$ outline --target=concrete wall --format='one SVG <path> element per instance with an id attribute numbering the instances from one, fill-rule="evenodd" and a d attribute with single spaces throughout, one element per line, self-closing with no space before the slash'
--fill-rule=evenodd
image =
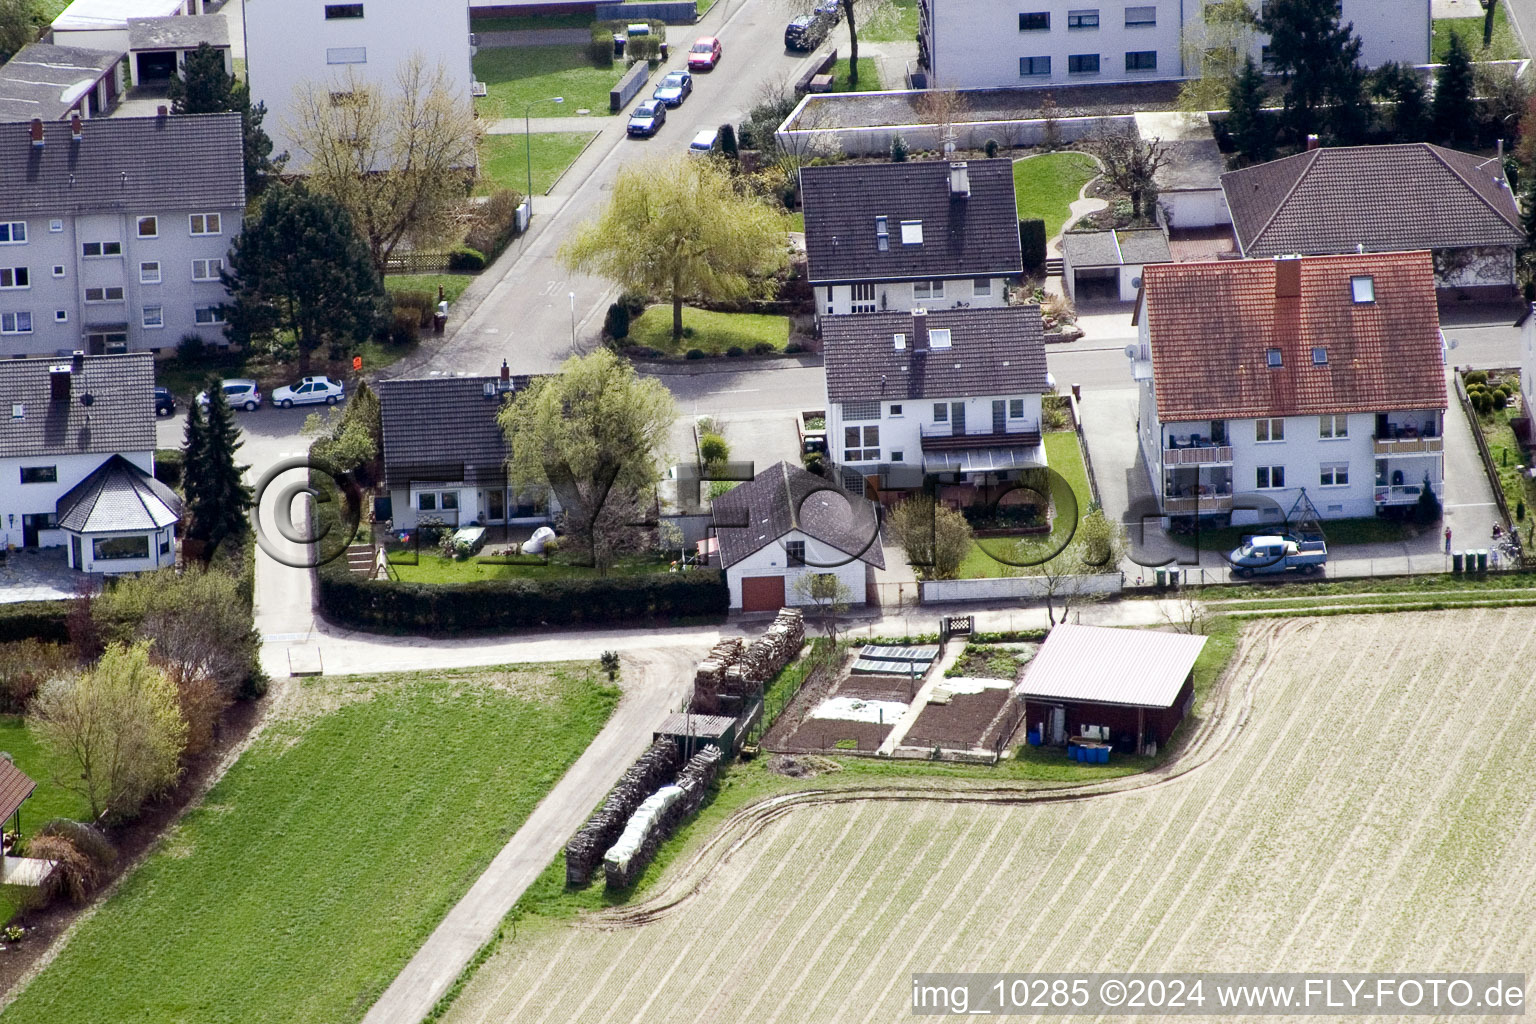
<path id="1" fill-rule="evenodd" d="M 1194 228 L 1230 225 L 1232 221 L 1223 190 L 1218 186 L 1211 189 L 1163 192 L 1159 196 L 1159 203 L 1162 208 L 1166 225 L 1175 228 Z"/>
<path id="2" fill-rule="evenodd" d="M 908 311 L 920 308 L 934 310 L 964 307 L 999 307 L 1005 305 L 1007 277 L 985 278 L 989 285 L 984 293 L 978 293 L 973 278 L 956 278 L 942 281 L 943 298 L 929 297 L 915 298 L 913 281 L 873 283 L 876 311 Z M 853 285 L 823 285 L 814 288 L 817 316 L 853 314 Z"/>
<path id="3" fill-rule="evenodd" d="M 1436 250 L 1433 254 L 1437 288 L 1482 288 L 1492 286 L 1513 286 L 1516 282 L 1516 270 L 1515 251 L 1512 247 L 1488 246 L 1449 250 Z"/>
<path id="4" fill-rule="evenodd" d="M 43 455 L 0 459 L 0 545 L 22 546 L 23 538 L 23 515 L 54 514 L 58 500 L 110 457 L 107 453 L 90 454 Z M 20 472 L 23 467 L 56 466 L 57 482 L 20 484 Z M 131 463 L 148 472 L 153 473 L 153 452 L 122 452 Z M 66 543 L 66 534 L 61 530 L 43 530 L 38 538 L 41 547 L 54 547 Z M 26 415 L 46 415 L 46 395 L 38 407 L 29 401 Z"/>
<path id="5" fill-rule="evenodd" d="M 864 605 L 866 596 L 865 586 L 866 566 L 864 562 L 813 539 L 798 531 L 793 531 L 769 544 L 726 570 L 726 577 L 730 593 L 730 609 L 742 608 L 742 578 L 747 577 L 782 576 L 785 580 L 785 603 L 790 606 L 809 603 L 797 598 L 794 590 L 796 582 L 801 576 L 828 573 L 835 574 L 849 590 L 851 605 Z M 790 566 L 784 544 L 790 541 L 803 541 L 806 545 L 806 562 L 814 564 Z"/>
<path id="6" fill-rule="evenodd" d="M 1044 599 L 1048 584 L 1039 576 L 1012 577 L 960 580 L 923 581 L 919 583 L 919 599 L 921 604 L 930 604 L 951 602 Z M 1119 594 L 1123 588 L 1123 576 L 1119 571 L 1101 574 L 1077 576 L 1060 583 L 1055 593 L 1058 598 L 1092 594 Z"/>
<path id="7" fill-rule="evenodd" d="M 1536 307 L 1530 307 L 1522 329 L 1520 367 L 1522 403 L 1522 414 L 1529 419 L 1536 415 Z"/>

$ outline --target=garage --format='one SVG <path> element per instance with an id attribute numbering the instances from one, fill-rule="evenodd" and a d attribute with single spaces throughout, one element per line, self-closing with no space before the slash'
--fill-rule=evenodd
<path id="1" fill-rule="evenodd" d="M 1147 264 L 1173 262 L 1166 237 L 1160 228 L 1070 231 L 1062 236 L 1063 282 L 1069 298 L 1079 304 L 1098 302 L 1130 302 L 1135 300 L 1141 286 L 1142 267 Z"/>
<path id="2" fill-rule="evenodd" d="M 174 51 L 162 52 L 136 53 L 137 67 L 137 82 L 141 84 L 149 84 L 168 81 L 177 72 L 177 55 Z"/>
<path id="3" fill-rule="evenodd" d="M 742 612 L 776 611 L 785 606 L 785 580 L 783 576 L 757 576 L 742 578 Z"/>

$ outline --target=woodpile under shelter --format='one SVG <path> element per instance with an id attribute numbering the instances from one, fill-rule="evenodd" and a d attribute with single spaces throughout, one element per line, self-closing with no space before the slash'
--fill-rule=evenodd
<path id="1" fill-rule="evenodd" d="M 1056 746 L 1083 737 L 1112 743 L 1117 751 L 1154 754 L 1158 745 L 1166 743 L 1193 704 L 1193 667 L 1206 641 L 1205 636 L 1144 630 L 1061 624 L 1054 627 L 1032 661 L 1015 693 L 1026 705 L 1025 723 L 1032 740 Z"/>
<path id="2" fill-rule="evenodd" d="M 669 739 L 677 744 L 683 758 L 690 758 L 711 743 L 728 755 L 735 751 L 737 720 L 732 717 L 682 712 L 669 715 L 653 733 L 653 741 Z"/>

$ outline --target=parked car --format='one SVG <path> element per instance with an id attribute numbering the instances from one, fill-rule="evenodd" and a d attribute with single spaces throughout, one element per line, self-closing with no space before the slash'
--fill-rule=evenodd
<path id="1" fill-rule="evenodd" d="M 640 104 L 633 111 L 627 125 L 627 134 L 631 136 L 652 137 L 665 122 L 667 106 L 659 100 L 651 100 Z"/>
<path id="2" fill-rule="evenodd" d="M 677 70 L 668 73 L 658 85 L 653 94 L 653 98 L 672 108 L 679 107 L 693 90 L 692 77 L 687 71 Z"/>
<path id="3" fill-rule="evenodd" d="M 156 386 L 154 390 L 154 408 L 156 416 L 170 416 L 176 412 L 176 404 L 174 396 L 168 388 Z"/>
<path id="4" fill-rule="evenodd" d="M 824 42 L 835 23 L 829 16 L 820 12 L 797 17 L 788 23 L 784 35 L 785 48 L 792 51 L 808 52 L 816 49 Z"/>
<path id="5" fill-rule="evenodd" d="M 828 17 L 833 25 L 839 24 L 843 17 L 843 8 L 841 0 L 825 0 L 813 9 L 813 13 Z"/>
<path id="6" fill-rule="evenodd" d="M 694 136 L 689 145 L 689 153 L 693 155 L 708 156 L 720 150 L 719 129 L 702 129 Z"/>
<path id="7" fill-rule="evenodd" d="M 1282 573 L 1293 570 L 1308 573 L 1320 573 L 1328 557 L 1325 542 L 1321 540 L 1300 540 L 1290 537 L 1275 535 L 1250 536 L 1227 556 L 1235 576 L 1246 578 L 1255 575 Z"/>
<path id="8" fill-rule="evenodd" d="M 296 384 L 275 389 L 271 397 L 274 404 L 282 408 L 289 408 L 297 404 L 315 404 L 322 403 L 332 405 L 345 398 L 343 383 L 333 381 L 325 376 L 307 376 Z"/>
<path id="9" fill-rule="evenodd" d="M 718 38 L 705 36 L 698 39 L 690 48 L 688 56 L 688 64 L 689 70 L 713 70 L 721 58 L 723 53 L 722 47 Z"/>
<path id="10" fill-rule="evenodd" d="M 242 408 L 248 412 L 257 410 L 262 405 L 263 397 L 257 382 L 249 379 L 226 379 L 221 382 L 221 389 L 228 404 L 233 408 Z M 196 400 L 201 407 L 207 409 L 209 402 L 208 391 L 200 392 Z"/>

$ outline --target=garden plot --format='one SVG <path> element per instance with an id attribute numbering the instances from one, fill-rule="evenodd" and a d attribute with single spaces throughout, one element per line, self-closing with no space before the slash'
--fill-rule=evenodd
<path id="1" fill-rule="evenodd" d="M 1536 788 L 1536 610 L 1511 608 L 1269 621 L 1250 627 L 1229 682 L 1210 697 L 1192 726 L 1192 750 L 1167 770 L 1010 802 L 998 786 L 970 795 L 951 778 L 927 790 L 893 778 L 869 800 L 827 790 L 777 798 L 739 812 L 697 858 L 675 864 L 646 902 L 566 922 L 532 921 L 485 963 L 446 1018 L 452 1024 L 750 1020 L 764 1024 L 867 1024 L 907 1018 L 911 973 L 919 971 L 1430 970 L 1536 971 L 1536 806 L 1528 797 Z"/>
<path id="2" fill-rule="evenodd" d="M 783 714 L 763 742 L 767 749 L 796 752 L 851 750 L 876 751 L 908 709 L 923 683 L 939 648 L 873 648 L 867 646 L 846 656 L 841 669 L 825 692 L 803 691 L 788 713 Z"/>
<path id="3" fill-rule="evenodd" d="M 993 748 L 1004 731 L 1012 732 L 1018 721 L 1017 713 L 1010 715 L 1012 680 L 958 677 L 940 680 L 929 693 L 928 701 L 901 741 L 901 747 L 970 751 Z"/>

